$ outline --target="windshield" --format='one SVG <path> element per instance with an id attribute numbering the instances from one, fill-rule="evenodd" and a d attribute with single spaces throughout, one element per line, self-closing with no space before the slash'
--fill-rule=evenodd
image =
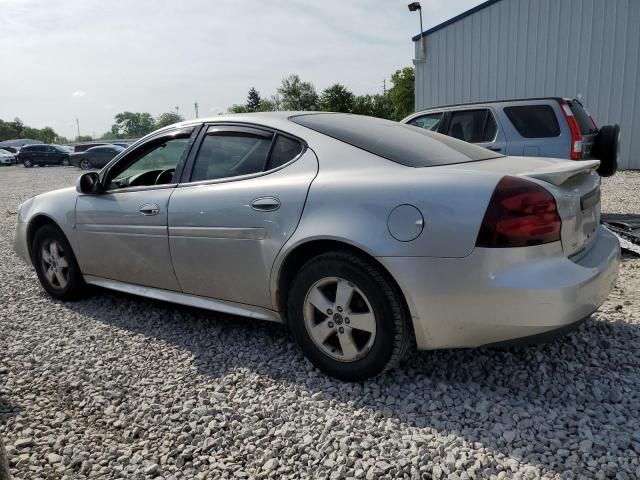
<path id="1" fill-rule="evenodd" d="M 443 135 L 417 127 L 383 119 L 365 116 L 345 114 L 323 113 L 319 114 L 305 114 L 292 117 L 291 121 L 394 162 L 411 167 L 425 167 L 447 165 L 495 158 L 503 156 L 492 151 Z"/>

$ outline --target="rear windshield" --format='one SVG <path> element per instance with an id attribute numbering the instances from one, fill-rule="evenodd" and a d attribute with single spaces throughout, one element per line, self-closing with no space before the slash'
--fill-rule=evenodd
<path id="1" fill-rule="evenodd" d="M 529 105 L 505 107 L 504 112 L 516 129 L 520 135 L 526 138 L 541 138 L 556 137 L 560 135 L 560 128 L 554 111 L 552 107 L 548 105 L 540 104 L 542 105 Z"/>
<path id="2" fill-rule="evenodd" d="M 583 135 L 593 133 L 595 133 L 595 129 L 589 115 L 580 103 L 576 101 L 569 101 L 568 103 L 573 114 L 577 121 Z"/>
<path id="3" fill-rule="evenodd" d="M 299 115 L 290 118 L 291 121 L 394 162 L 411 167 L 423 167 L 447 165 L 496 158 L 502 156 L 492 151 L 446 136 L 435 133 L 421 128 L 373 117 L 334 113 L 320 113 Z"/>

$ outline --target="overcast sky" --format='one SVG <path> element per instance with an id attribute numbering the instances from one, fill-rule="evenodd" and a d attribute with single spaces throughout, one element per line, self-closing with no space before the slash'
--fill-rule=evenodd
<path id="1" fill-rule="evenodd" d="M 154 116 L 179 106 L 179 112 L 188 118 L 194 117 L 193 101 L 198 100 L 201 117 L 215 115 L 235 103 L 244 103 L 248 89 L 254 85 L 264 97 L 274 94 L 283 77 L 295 73 L 314 84 L 318 91 L 338 81 L 358 94 L 382 92 L 382 81 L 397 69 L 412 65 L 413 49 L 411 37 L 420 31 L 418 14 L 407 11 L 407 0 L 173 0 L 0 0 L 0 119 L 11 120 L 18 116 L 27 125 L 39 128 L 49 125 L 60 134 L 71 138 L 76 135 L 75 118 L 79 117 L 81 133 L 99 135 L 110 129 L 115 114 L 123 110 L 151 112 Z M 422 0 L 425 29 L 479 4 L 481 0 Z"/>

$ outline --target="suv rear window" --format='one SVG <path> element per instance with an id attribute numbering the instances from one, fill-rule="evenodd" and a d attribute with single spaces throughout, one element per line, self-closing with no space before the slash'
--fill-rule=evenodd
<path id="1" fill-rule="evenodd" d="M 547 105 L 523 105 L 521 106 L 512 106 L 504 108 L 505 114 L 521 136 L 527 138 L 541 138 L 556 137 L 560 135 L 560 129 L 555 112 L 551 106 Z"/>
<path id="2" fill-rule="evenodd" d="M 426 167 L 478 161 L 503 156 L 486 149 L 420 128 L 374 117 L 335 113 L 300 114 L 289 119 L 293 122 L 371 153 L 403 165 L 413 167 Z"/>
<path id="3" fill-rule="evenodd" d="M 579 102 L 574 100 L 575 101 L 569 101 L 567 102 L 573 114 L 577 121 L 583 135 L 593 133 L 595 133 L 595 129 L 589 115 L 583 107 Z"/>

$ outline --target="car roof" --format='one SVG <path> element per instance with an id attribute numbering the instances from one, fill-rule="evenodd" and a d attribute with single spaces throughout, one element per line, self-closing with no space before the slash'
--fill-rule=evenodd
<path id="1" fill-rule="evenodd" d="M 401 120 L 401 122 L 413 118 L 417 115 L 443 109 L 461 107 L 471 106 L 488 105 L 502 103 L 517 103 L 521 102 L 550 100 L 559 102 L 564 101 L 581 103 L 578 99 L 574 98 L 560 97 L 529 97 L 527 98 L 501 99 L 495 100 L 472 102 L 464 103 L 450 104 L 435 106 L 420 110 L 413 113 Z"/>

